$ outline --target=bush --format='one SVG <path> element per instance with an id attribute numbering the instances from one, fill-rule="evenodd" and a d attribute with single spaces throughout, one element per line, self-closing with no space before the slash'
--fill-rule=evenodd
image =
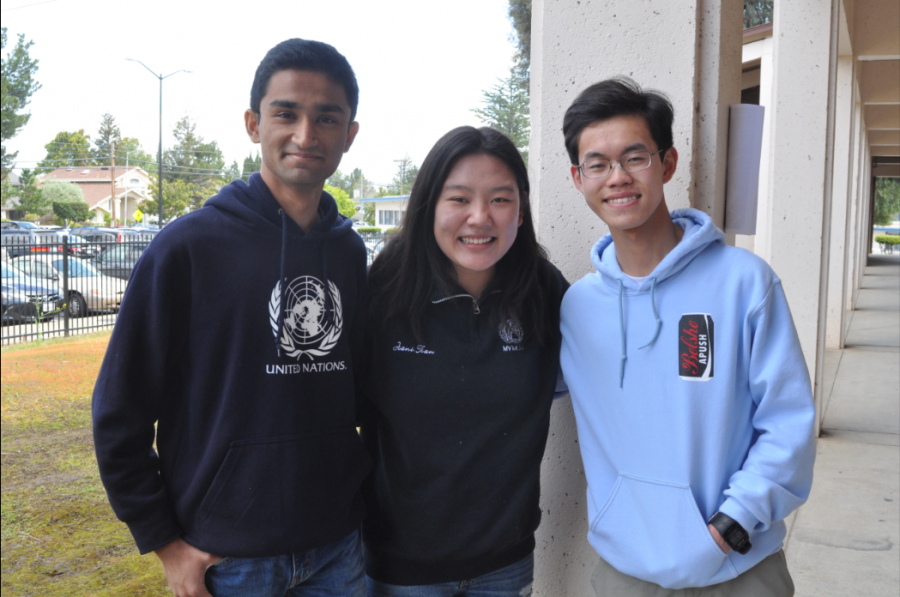
<path id="1" fill-rule="evenodd" d="M 896 235 L 880 234 L 875 237 L 875 241 L 880 244 L 889 245 L 896 245 L 900 244 L 900 236 Z"/>
<path id="2" fill-rule="evenodd" d="M 399 231 L 399 227 L 391 227 L 393 228 L 389 228 L 384 231 L 384 234 L 387 235 L 393 234 Z"/>
<path id="3" fill-rule="evenodd" d="M 76 201 L 53 201 L 52 205 L 53 213 L 59 218 L 65 222 L 81 222 L 89 219 L 91 214 L 88 204 L 82 200 Z"/>
<path id="4" fill-rule="evenodd" d="M 354 229 L 360 234 L 374 234 L 381 233 L 381 229 L 378 227 L 361 227 Z"/>

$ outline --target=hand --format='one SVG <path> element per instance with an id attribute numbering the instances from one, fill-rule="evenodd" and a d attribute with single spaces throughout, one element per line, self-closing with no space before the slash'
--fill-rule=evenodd
<path id="1" fill-rule="evenodd" d="M 730 546 L 726 543 L 717 529 L 712 525 L 708 525 L 708 529 L 711 535 L 721 550 L 727 555 L 731 550 Z"/>
<path id="2" fill-rule="evenodd" d="M 222 559 L 192 546 L 179 538 L 154 551 L 162 563 L 169 588 L 177 597 L 212 597 L 206 589 L 205 582 L 205 574 L 208 568 Z"/>

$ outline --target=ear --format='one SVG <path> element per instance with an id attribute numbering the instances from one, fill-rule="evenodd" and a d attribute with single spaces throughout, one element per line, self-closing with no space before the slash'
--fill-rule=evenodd
<path id="1" fill-rule="evenodd" d="M 259 128 L 259 114 L 251 109 L 247 109 L 244 114 L 245 126 L 248 135 L 253 143 L 260 143 Z"/>
<path id="2" fill-rule="evenodd" d="M 583 183 L 580 170 L 575 164 L 570 167 L 570 173 L 574 184 L 577 189 L 583 194 L 584 192 L 583 187 Z"/>
<path id="3" fill-rule="evenodd" d="M 524 209 L 520 208 L 519 212 L 518 219 L 517 227 L 519 227 L 523 224 L 524 218 Z"/>
<path id="4" fill-rule="evenodd" d="M 350 148 L 359 130 L 359 123 L 355 121 L 351 122 L 348 128 L 348 133 L 345 141 L 345 145 L 344 152 L 346 153 Z"/>
<path id="5" fill-rule="evenodd" d="M 678 156 L 678 151 L 673 147 L 666 151 L 666 152 L 663 164 L 664 169 L 663 174 L 663 183 L 668 183 L 672 178 L 677 168 Z"/>

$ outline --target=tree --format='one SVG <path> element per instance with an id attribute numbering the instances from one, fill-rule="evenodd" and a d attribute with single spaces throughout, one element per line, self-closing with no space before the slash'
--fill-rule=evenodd
<path id="1" fill-rule="evenodd" d="M 64 225 L 69 226 L 70 223 L 87 221 L 90 217 L 90 208 L 84 200 L 81 189 L 76 184 L 60 181 L 47 181 L 41 189 L 44 197 L 50 205 L 54 214 Z"/>
<path id="2" fill-rule="evenodd" d="M 529 92 L 530 76 L 531 23 L 532 9 L 532 0 L 509 0 L 508 15 L 515 31 L 511 41 L 516 44 L 515 64 L 514 69 L 518 82 L 524 89 L 527 97 Z"/>
<path id="3" fill-rule="evenodd" d="M 489 91 L 483 91 L 483 101 L 484 107 L 472 110 L 484 124 L 503 133 L 512 140 L 527 162 L 530 132 L 529 103 L 528 94 L 519 82 L 514 67 L 506 79 L 499 79 L 497 84 Z"/>
<path id="4" fill-rule="evenodd" d="M 351 175 L 344 175 L 339 168 L 326 180 L 326 185 L 342 189 L 344 191 L 349 195 L 352 191 L 352 179 Z"/>
<path id="5" fill-rule="evenodd" d="M 79 223 L 86 222 L 90 219 L 91 215 L 90 209 L 87 203 L 83 201 L 53 201 L 52 206 L 53 212 L 63 225 L 67 227 L 74 223 Z"/>
<path id="6" fill-rule="evenodd" d="M 262 163 L 260 154 L 257 150 L 256 156 L 249 155 L 244 161 L 241 176 L 243 180 L 247 181 L 252 173 L 259 172 L 261 168 L 261 163 Z"/>
<path id="7" fill-rule="evenodd" d="M 6 180 L 18 152 L 7 153 L 6 141 L 14 137 L 28 123 L 31 114 L 21 112 L 28 105 L 30 98 L 41 86 L 33 78 L 38 68 L 38 60 L 30 58 L 29 51 L 34 42 L 25 42 L 24 35 L 19 35 L 17 45 L 0 60 L 2 73 L 0 88 L 0 112 L 2 112 L 2 123 L 0 123 L 0 137 L 3 143 L 0 153 L 0 165 L 2 165 L 2 179 Z M 7 42 L 7 28 L 3 27 L 0 36 L 0 50 L 5 50 Z"/>
<path id="8" fill-rule="evenodd" d="M 402 195 L 409 194 L 414 183 L 419 170 L 408 155 L 399 161 L 397 172 L 394 176 L 393 181 L 388 190 L 389 194 Z"/>
<path id="9" fill-rule="evenodd" d="M 744 21 L 743 28 L 746 29 L 772 22 L 773 8 L 773 0 L 744 0 L 744 8 L 743 15 Z"/>
<path id="10" fill-rule="evenodd" d="M 111 114 L 107 113 L 102 116 L 100 125 L 98 130 L 97 137 L 94 142 L 95 147 L 94 154 L 96 163 L 108 165 L 114 143 L 117 149 L 121 139 L 121 134 L 119 128 L 115 122 L 115 118 Z"/>
<path id="11" fill-rule="evenodd" d="M 45 157 L 38 166 L 37 171 L 48 172 L 60 167 L 72 166 L 76 167 L 94 165 L 94 159 L 90 144 L 90 136 L 84 134 L 84 129 L 73 132 L 63 131 L 57 134 L 52 141 L 44 145 L 47 152 Z"/>
<path id="12" fill-rule="evenodd" d="M 141 168 L 148 172 L 153 170 L 158 166 L 154 156 L 144 151 L 141 144 L 136 138 L 128 137 L 124 137 L 117 142 L 115 150 L 117 164 L 132 167 L 136 166 Z"/>
<path id="13" fill-rule="evenodd" d="M 356 205 L 349 197 L 347 192 L 340 188 L 326 184 L 324 187 L 324 191 L 330 194 L 336 201 L 339 212 L 343 215 L 349 218 L 353 216 L 356 212 Z"/>
<path id="14" fill-rule="evenodd" d="M 876 188 L 875 207 L 873 219 L 875 225 L 884 226 L 892 223 L 895 219 L 900 211 L 900 179 L 896 178 L 878 178 L 876 181 Z"/>
<path id="15" fill-rule="evenodd" d="M 18 189 L 18 193 L 19 202 L 18 209 L 25 213 L 26 215 L 30 214 L 38 217 L 47 213 L 49 209 L 49 205 L 42 192 L 36 183 L 35 173 L 29 169 L 22 169 L 20 177 L 20 185 Z"/>
<path id="16" fill-rule="evenodd" d="M 164 224 L 189 211 L 195 201 L 197 190 L 195 185 L 182 179 L 177 179 L 163 184 L 164 213 L 165 219 L 160 225 Z M 138 208 L 146 214 L 158 214 L 158 189 L 156 173 L 151 173 L 151 179 L 153 183 L 150 188 L 151 198 L 140 203 Z"/>
<path id="17" fill-rule="evenodd" d="M 242 174 L 241 169 L 238 164 L 236 160 L 234 160 L 229 168 L 225 172 L 224 176 L 224 180 L 229 181 L 237 180 L 242 178 Z"/>
<path id="18" fill-rule="evenodd" d="M 41 189 L 43 196 L 49 204 L 56 202 L 71 202 L 84 201 L 83 194 L 78 185 L 68 182 L 51 180 L 44 183 Z"/>
<path id="19" fill-rule="evenodd" d="M 204 186 L 211 180 L 222 180 L 225 167 L 224 157 L 220 149 L 215 141 L 207 143 L 196 132 L 196 124 L 186 115 L 178 121 L 173 132 L 177 142 L 175 146 L 164 154 L 164 181 L 182 180 Z"/>

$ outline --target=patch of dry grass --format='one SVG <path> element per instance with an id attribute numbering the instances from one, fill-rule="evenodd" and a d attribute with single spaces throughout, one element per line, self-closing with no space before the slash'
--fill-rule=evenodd
<path id="1" fill-rule="evenodd" d="M 109 597 L 138 595 L 149 597 L 169 595 L 159 562 L 152 556 L 139 556 L 126 526 L 114 517 L 99 478 L 91 435 L 90 413 L 91 393 L 110 335 L 104 334 L 9 347 L 0 353 L 2 455 L 0 474 L 2 488 L 2 591 L 5 595 L 54 597 L 85 596 Z"/>

